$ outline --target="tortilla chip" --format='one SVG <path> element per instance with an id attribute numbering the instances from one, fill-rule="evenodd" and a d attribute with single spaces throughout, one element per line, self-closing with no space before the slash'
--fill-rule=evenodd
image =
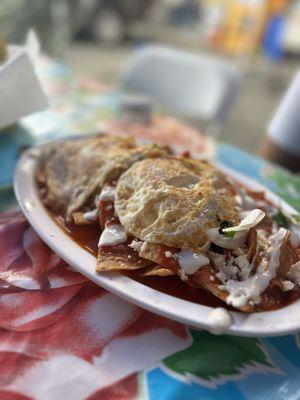
<path id="1" fill-rule="evenodd" d="M 140 260 L 135 257 L 128 258 L 128 255 L 124 254 L 115 254 L 103 253 L 99 252 L 97 261 L 96 270 L 98 272 L 112 271 L 121 272 L 137 270 L 143 268 L 148 267 L 153 264 L 151 261 L 145 260 Z"/>
<path id="2" fill-rule="evenodd" d="M 247 242 L 249 250 L 249 254 L 248 256 L 249 262 L 252 262 L 256 254 L 257 250 L 257 230 L 253 228 L 251 228 L 247 236 Z"/>
<path id="3" fill-rule="evenodd" d="M 160 266 L 161 265 L 154 265 L 153 267 L 149 267 L 143 274 L 143 276 L 161 276 L 159 277 L 171 276 L 175 274 L 170 270 Z"/>
<path id="4" fill-rule="evenodd" d="M 84 218 L 84 213 L 82 212 L 76 212 L 72 214 L 72 216 L 74 224 L 80 226 L 95 225 L 97 222 L 90 221 Z"/>
<path id="5" fill-rule="evenodd" d="M 228 294 L 228 293 L 219 289 L 219 286 L 222 285 L 222 284 L 216 276 L 215 276 L 217 272 L 213 266 L 209 265 L 201 267 L 195 274 L 193 274 L 191 278 L 193 283 L 197 286 L 201 287 L 203 289 L 207 290 L 220 299 L 225 302 L 227 298 Z"/>
<path id="6" fill-rule="evenodd" d="M 249 303 L 236 309 L 246 313 L 271 310 L 281 307 L 283 303 L 286 303 L 288 297 L 296 294 L 294 293 L 287 293 L 283 291 L 283 280 L 290 280 L 288 273 L 294 263 L 298 261 L 297 255 L 289 240 L 290 234 L 288 233 L 285 237 L 281 248 L 280 261 L 280 265 L 278 269 L 278 276 L 277 276 L 271 280 L 269 285 L 266 289 L 260 296 L 260 303 L 256 305 Z M 215 296 L 226 303 L 228 293 L 218 288 L 222 284 L 215 275 L 217 272 L 213 266 L 204 266 L 192 276 L 193 283 L 210 292 Z"/>
<path id="7" fill-rule="evenodd" d="M 222 284 L 215 275 L 217 272 L 214 267 L 209 265 L 210 266 L 204 266 L 199 269 L 192 277 L 193 283 L 202 288 L 208 291 L 218 298 L 226 303 L 226 302 L 228 296 L 228 292 L 222 290 L 218 287 Z M 240 307 L 239 310 L 246 312 L 254 312 L 254 307 L 247 304 L 247 305 Z"/>
<path id="8" fill-rule="evenodd" d="M 299 258 L 296 251 L 290 242 L 290 237 L 291 235 L 289 231 L 285 236 L 281 247 L 281 251 L 279 261 L 280 259 L 280 264 L 277 271 L 279 276 L 285 279 L 289 279 L 288 276 L 292 265 L 299 261 Z"/>
<path id="9" fill-rule="evenodd" d="M 82 139 L 74 140 L 59 141 L 43 146 L 42 149 L 39 168 L 37 172 L 37 180 L 48 188 L 44 201 L 46 205 L 53 211 L 59 212 L 66 216 L 69 221 L 72 214 L 86 205 L 91 205 L 94 200 L 94 196 L 99 193 L 105 182 L 116 180 L 125 171 L 134 163 L 145 158 L 152 158 L 169 155 L 165 150 L 149 146 L 142 146 L 132 137 L 121 137 L 103 134 Z"/>

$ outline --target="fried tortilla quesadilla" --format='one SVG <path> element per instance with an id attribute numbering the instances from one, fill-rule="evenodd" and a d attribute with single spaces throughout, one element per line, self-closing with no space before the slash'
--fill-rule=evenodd
<path id="1" fill-rule="evenodd" d="M 222 301 L 228 306 L 244 312 L 252 312 L 279 308 L 299 297 L 300 281 L 300 241 L 299 216 L 285 214 L 266 199 L 263 192 L 253 192 L 225 176 L 219 169 L 207 162 L 191 159 L 187 156 L 175 156 L 170 149 L 143 143 L 133 137 L 105 135 L 99 135 L 93 137 L 50 144 L 43 148 L 37 173 L 37 178 L 44 203 L 51 212 L 71 224 L 78 225 L 81 230 L 93 224 L 98 247 L 97 272 L 116 271 L 123 273 L 136 270 L 139 276 L 167 278 L 172 276 L 184 282 L 187 290 L 203 289 Z"/>
<path id="2" fill-rule="evenodd" d="M 102 134 L 92 138 L 75 140 L 46 145 L 43 149 L 40 161 L 40 165 L 37 177 L 39 182 L 44 184 L 45 189 L 44 200 L 49 209 L 61 212 L 68 219 L 72 219 L 72 214 L 79 210 L 94 208 L 94 195 L 99 193 L 105 182 L 112 181 L 116 179 L 134 163 L 145 158 L 149 158 L 163 156 L 167 156 L 167 151 L 153 146 L 145 146 L 138 140 L 131 137 L 121 137 Z"/>

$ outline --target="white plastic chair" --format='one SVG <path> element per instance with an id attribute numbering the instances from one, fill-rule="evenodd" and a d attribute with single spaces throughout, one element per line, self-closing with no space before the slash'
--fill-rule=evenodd
<path id="1" fill-rule="evenodd" d="M 164 47 L 151 46 L 138 51 L 125 68 L 121 76 L 121 89 L 126 92 L 137 93 L 149 96 L 153 101 L 166 109 L 192 121 L 198 126 L 206 126 L 207 133 L 218 136 L 222 129 L 226 118 L 235 100 L 239 86 L 239 74 L 233 65 L 221 59 L 208 56 L 196 55 Z"/>

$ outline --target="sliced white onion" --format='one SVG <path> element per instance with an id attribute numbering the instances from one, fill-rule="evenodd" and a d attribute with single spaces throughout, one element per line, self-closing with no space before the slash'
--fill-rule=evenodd
<path id="1" fill-rule="evenodd" d="M 221 229 L 225 233 L 232 232 L 236 232 L 248 230 L 253 227 L 257 225 L 265 216 L 265 212 L 259 209 L 255 209 L 248 213 L 248 214 L 240 223 L 239 225 L 234 226 L 226 228 Z"/>
<path id="2" fill-rule="evenodd" d="M 212 228 L 205 231 L 205 232 L 208 237 L 212 242 L 221 247 L 229 249 L 235 249 L 241 247 L 246 239 L 247 233 L 246 231 L 243 231 L 236 233 L 234 237 L 232 238 L 219 233 L 219 228 Z"/>

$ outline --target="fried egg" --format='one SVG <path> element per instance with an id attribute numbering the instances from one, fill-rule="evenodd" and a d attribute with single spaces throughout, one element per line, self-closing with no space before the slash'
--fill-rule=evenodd
<path id="1" fill-rule="evenodd" d="M 230 184 L 222 173 L 207 162 L 185 158 L 167 158 L 145 159 L 134 164 L 125 172 L 121 175 L 117 183 L 116 192 L 115 209 L 121 223 L 127 232 L 143 241 L 196 251 L 200 251 L 208 240 L 205 231 L 209 228 L 218 227 L 222 221 L 226 220 L 236 224 L 239 220 L 234 198 L 230 191 Z"/>

